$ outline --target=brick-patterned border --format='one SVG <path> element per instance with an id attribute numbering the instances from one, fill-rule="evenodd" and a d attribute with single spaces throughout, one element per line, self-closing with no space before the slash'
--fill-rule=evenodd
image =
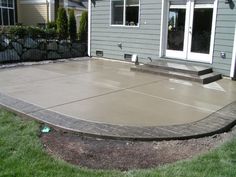
<path id="1" fill-rule="evenodd" d="M 46 123 L 52 126 L 58 127 L 63 129 L 66 131 L 70 131 L 86 135 L 104 138 L 120 139 L 137 140 L 143 140 L 147 141 L 156 140 L 163 140 L 182 139 L 197 138 L 223 132 L 231 129 L 236 123 L 236 101 L 235 101 L 216 112 L 199 121 L 191 123 L 179 125 L 166 126 L 146 127 L 140 127 L 124 126 L 114 125 L 99 123 L 90 122 L 74 118 L 67 116 L 48 110 L 42 108 L 34 105 L 6 95 L 1 93 L 0 94 L 0 107 L 7 109 L 16 113 L 22 116 L 31 118 L 35 119 L 40 122 Z"/>

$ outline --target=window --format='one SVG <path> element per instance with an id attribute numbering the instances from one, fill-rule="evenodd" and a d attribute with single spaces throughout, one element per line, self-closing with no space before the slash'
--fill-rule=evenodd
<path id="1" fill-rule="evenodd" d="M 123 20 L 125 19 L 123 18 L 124 12 L 124 0 L 113 0 L 111 1 L 112 5 L 111 4 L 112 11 L 111 9 L 112 13 L 112 24 L 115 25 L 122 25 L 124 24 Z"/>
<path id="2" fill-rule="evenodd" d="M 139 0 L 111 0 L 111 25 L 131 26 L 138 26 L 139 24 Z"/>
<path id="3" fill-rule="evenodd" d="M 14 0 L 0 0 L 0 25 L 6 25 L 4 26 L 10 25 L 14 25 L 15 23 L 15 13 L 14 4 Z"/>
<path id="4" fill-rule="evenodd" d="M 9 25 L 9 24 L 8 21 L 9 23 L 8 14 L 8 9 L 4 8 L 3 9 L 3 25 Z"/>

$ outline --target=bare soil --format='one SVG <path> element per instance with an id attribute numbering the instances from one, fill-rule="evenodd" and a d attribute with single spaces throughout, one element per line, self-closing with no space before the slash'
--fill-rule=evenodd
<path id="1" fill-rule="evenodd" d="M 230 139 L 236 134 L 236 130 L 225 133 L 203 138 L 186 140 L 160 141 L 145 142 L 102 139 L 95 138 L 76 135 L 72 133 L 66 133 L 59 130 L 53 130 L 50 133 L 41 135 L 41 140 L 47 152 L 52 155 L 64 160 L 72 164 L 93 169 L 108 169 L 110 170 L 115 169 L 124 171 L 134 169 L 145 169 L 175 162 L 180 160 L 192 158 L 194 156 L 207 152 L 212 149 L 217 147 L 226 141 Z"/>

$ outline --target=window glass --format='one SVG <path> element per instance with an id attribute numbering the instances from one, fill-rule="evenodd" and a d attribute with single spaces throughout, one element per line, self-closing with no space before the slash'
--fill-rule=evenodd
<path id="1" fill-rule="evenodd" d="M 111 24 L 116 25 L 123 25 L 123 21 L 124 17 L 123 19 L 124 12 L 123 14 L 124 10 L 124 0 L 112 0 L 111 3 L 112 3 L 111 6 L 112 10 L 111 8 Z"/>
<path id="2" fill-rule="evenodd" d="M 9 7 L 13 8 L 13 0 L 8 0 L 8 7 Z"/>
<path id="3" fill-rule="evenodd" d="M 126 22 L 125 24 L 129 26 L 138 26 L 139 20 L 139 0 L 126 0 Z"/>
<path id="4" fill-rule="evenodd" d="M 192 40 L 191 52 L 209 54 L 210 52 L 211 37 L 212 31 L 212 27 L 213 9 L 211 8 L 203 8 L 201 9 L 199 8 L 194 9 L 193 25 Z"/>
<path id="5" fill-rule="evenodd" d="M 168 28 L 168 38 L 167 49 L 181 51 L 183 51 L 184 45 L 184 41 L 185 23 L 186 13 L 186 9 L 181 9 L 175 8 L 177 9 L 170 9 L 169 11 Z"/>
<path id="6" fill-rule="evenodd" d="M 5 8 L 2 9 L 3 13 L 3 25 L 9 25 L 8 14 L 8 9 L 3 9 Z"/>
<path id="7" fill-rule="evenodd" d="M 2 1 L 1 5 L 4 7 L 7 7 L 8 5 L 7 0 L 0 0 Z"/>
<path id="8" fill-rule="evenodd" d="M 9 21 L 10 19 L 9 25 L 14 25 L 14 10 L 13 9 L 9 9 Z"/>

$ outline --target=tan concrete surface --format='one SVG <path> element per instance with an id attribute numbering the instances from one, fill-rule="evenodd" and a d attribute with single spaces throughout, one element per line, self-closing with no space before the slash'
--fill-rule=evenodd
<path id="1" fill-rule="evenodd" d="M 173 79 L 156 75 L 132 72 L 129 70 L 133 64 L 102 60 L 91 60 L 87 61 L 74 61 L 63 63 L 59 63 L 16 68 L 0 70 L 0 92 L 39 106 L 44 109 L 48 109 L 80 119 L 97 122 L 120 125 L 143 126 L 171 125 L 188 123 L 200 120 L 230 103 L 236 100 L 236 82 L 226 79 L 207 85 L 202 85 L 197 83 Z"/>
<path id="2" fill-rule="evenodd" d="M 53 108 L 51 110 L 75 117 L 79 117 L 80 119 L 92 121 L 96 122 L 100 122 L 118 125 L 141 126 L 152 126 L 171 125 L 187 123 L 195 121 L 203 118 L 213 112 L 198 109 L 171 102 L 148 96 L 130 91 L 123 91 L 121 92 L 114 93 L 100 97 L 94 98 L 87 100 Z"/>
<path id="3" fill-rule="evenodd" d="M 236 89 L 232 89 L 233 87 L 236 88 L 236 83 L 232 81 L 226 79 L 211 83 L 211 84 L 204 85 L 192 82 L 186 81 L 182 81 L 175 79 L 169 79 L 161 82 L 156 83 L 135 88 L 133 89 L 141 94 L 145 94 L 180 104 L 184 104 L 201 109 L 206 110 L 212 111 L 216 111 L 236 100 Z"/>

